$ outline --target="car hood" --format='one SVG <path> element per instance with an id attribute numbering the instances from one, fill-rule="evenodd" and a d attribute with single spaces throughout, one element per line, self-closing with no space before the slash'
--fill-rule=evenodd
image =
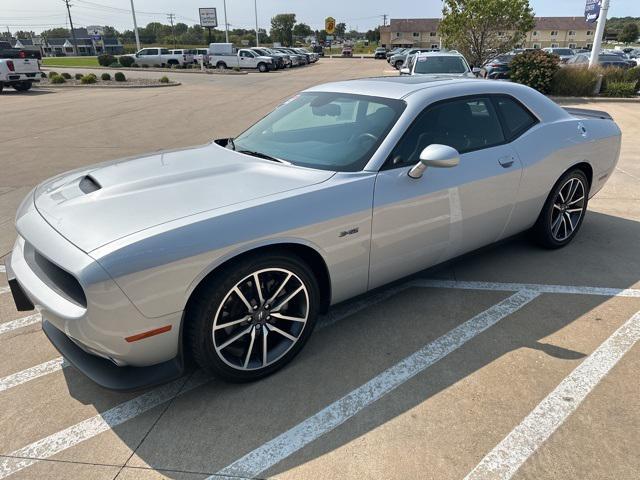
<path id="1" fill-rule="evenodd" d="M 37 210 L 54 229 L 83 251 L 88 252 L 133 233 L 180 218 L 320 183 L 330 178 L 335 172 L 318 170 L 286 165 L 241 154 L 214 144 L 184 150 L 163 152 L 146 156 L 107 163 L 67 173 L 46 181 L 36 189 L 34 199 Z"/>

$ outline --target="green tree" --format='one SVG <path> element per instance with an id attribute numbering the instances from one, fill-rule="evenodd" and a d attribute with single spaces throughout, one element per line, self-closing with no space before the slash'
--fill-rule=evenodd
<path id="1" fill-rule="evenodd" d="M 365 35 L 366 39 L 370 42 L 379 42 L 380 38 L 380 34 L 379 27 L 376 27 L 376 28 L 372 30 L 368 30 Z"/>
<path id="2" fill-rule="evenodd" d="M 293 45 L 293 29 L 296 22 L 296 15 L 291 13 L 289 14 L 278 14 L 271 18 L 271 28 L 270 35 L 275 42 L 280 42 L 285 45 Z"/>
<path id="3" fill-rule="evenodd" d="M 334 35 L 337 37 L 342 38 L 345 36 L 346 30 L 346 24 L 344 23 L 337 23 L 335 27 Z"/>
<path id="4" fill-rule="evenodd" d="M 310 26 L 304 23 L 297 23 L 293 28 L 293 35 L 296 37 L 306 37 L 312 34 L 313 32 Z"/>
<path id="5" fill-rule="evenodd" d="M 640 34 L 639 33 L 638 25 L 635 23 L 628 23 L 624 25 L 621 33 L 617 36 L 619 41 L 625 43 L 631 43 L 635 42 L 638 38 Z"/>
<path id="6" fill-rule="evenodd" d="M 512 49 L 524 39 L 526 33 L 534 28 L 534 16 L 528 0 L 444 0 L 443 17 L 439 27 L 439 34 L 444 37 L 445 46 L 461 51 L 474 66 L 479 66 L 496 53 L 502 53 Z"/>
<path id="7" fill-rule="evenodd" d="M 65 38 L 70 36 L 70 32 L 68 29 L 64 28 L 52 28 L 54 29 L 45 30 L 41 32 L 41 35 L 46 38 Z"/>

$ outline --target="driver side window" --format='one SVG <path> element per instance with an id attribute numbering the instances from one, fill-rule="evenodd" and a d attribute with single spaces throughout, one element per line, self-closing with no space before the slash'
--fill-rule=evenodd
<path id="1" fill-rule="evenodd" d="M 505 139 L 501 126 L 491 100 L 487 97 L 468 97 L 455 100 L 450 100 L 430 106 L 420 114 L 395 147 L 390 157 L 390 168 L 412 165 L 418 162 L 420 154 L 424 148 L 432 144 L 441 144 L 453 147 L 461 154 L 472 151 L 490 147 L 504 143 Z"/>

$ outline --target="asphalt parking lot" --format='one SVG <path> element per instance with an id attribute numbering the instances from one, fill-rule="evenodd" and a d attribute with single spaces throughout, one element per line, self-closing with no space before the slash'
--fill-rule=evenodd
<path id="1" fill-rule="evenodd" d="M 620 164 L 605 188 L 590 202 L 588 215 L 576 240 L 564 249 L 546 252 L 522 235 L 336 307 L 323 317 L 310 342 L 291 365 L 263 381 L 241 385 L 227 384 L 197 372 L 152 390 L 123 394 L 104 390 L 64 363 L 41 331 L 39 316 L 16 312 L 0 273 L 0 478 L 77 479 L 180 479 L 272 477 L 286 479 L 350 478 L 445 479 L 637 479 L 640 471 L 640 383 L 640 103 L 581 103 L 580 107 L 609 111 L 624 131 Z M 161 89 L 36 91 L 18 95 L 8 88 L 0 97 L 0 144 L 0 257 L 10 252 L 14 239 L 13 216 L 21 199 L 34 185 L 48 177 L 79 166 L 125 156 L 204 143 L 216 137 L 233 136 L 297 91 L 320 82 L 382 74 L 389 68 L 385 61 L 322 59 L 315 65 L 284 72 L 232 76 L 174 73 L 182 86 Z"/>

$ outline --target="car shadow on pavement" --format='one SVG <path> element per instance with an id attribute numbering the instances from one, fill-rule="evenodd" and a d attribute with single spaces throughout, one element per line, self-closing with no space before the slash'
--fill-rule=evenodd
<path id="1" fill-rule="evenodd" d="M 7 87 L 0 92 L 0 96 L 19 96 L 23 95 L 34 96 L 50 94 L 51 93 L 55 93 L 54 90 L 47 89 L 41 88 L 34 86 L 33 89 L 26 92 L 19 92 L 14 90 Z"/>
<path id="2" fill-rule="evenodd" d="M 141 422 L 138 429 L 126 422 L 112 430 L 134 452 L 127 465 L 157 469 L 170 478 L 182 478 L 184 472 L 215 473 L 311 416 L 447 332 L 513 294 L 508 292 L 409 287 L 382 301 L 316 331 L 298 357 L 283 370 L 257 383 L 231 384 L 214 379 L 155 409 L 156 422 Z M 460 452 L 485 439 L 493 425 L 471 425 L 473 405 L 490 405 L 491 415 L 500 418 L 516 402 L 522 392 L 545 388 L 544 396 L 593 349 L 574 349 L 554 344 L 549 338 L 581 318 L 582 329 L 597 332 L 599 343 L 617 328 L 616 319 L 592 319 L 587 314 L 612 298 L 606 296 L 543 294 L 373 403 L 352 418 L 259 475 L 275 475 L 304 465 L 345 446 L 362 436 L 413 413 L 424 402 L 462 387 L 471 375 L 480 375 L 488 386 L 476 389 L 477 398 L 454 398 L 449 416 L 421 417 L 422 428 L 435 436 L 421 439 L 420 443 L 450 437 Z M 537 248 L 523 235 L 470 254 L 441 267 L 422 272 L 416 277 L 495 282 L 512 282 L 633 288 L 640 279 L 640 259 L 637 253 L 637 240 L 640 236 L 640 222 L 590 211 L 575 242 L 566 248 L 552 251 Z M 94 405 L 100 413 L 135 394 L 108 394 L 72 368 L 66 368 L 65 375 L 70 394 L 82 403 Z M 501 378 L 487 376 L 486 366 L 504 365 L 507 354 L 537 359 L 528 363 L 525 384 L 516 385 L 523 372 Z M 382 289 L 356 300 L 373 299 Z M 347 309 L 352 302 L 334 307 Z"/>

